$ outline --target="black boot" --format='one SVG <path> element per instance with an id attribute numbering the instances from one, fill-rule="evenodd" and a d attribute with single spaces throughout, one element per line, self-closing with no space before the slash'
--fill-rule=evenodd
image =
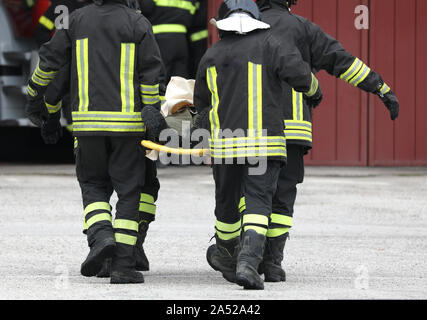
<path id="1" fill-rule="evenodd" d="M 242 243 L 242 248 L 238 256 L 236 274 L 236 280 L 237 284 L 244 287 L 244 289 L 249 289 L 264 290 L 264 282 L 258 273 L 258 268 L 263 258 L 264 246 L 266 237 L 253 230 L 248 230 L 243 234 Z"/>
<path id="2" fill-rule="evenodd" d="M 215 271 L 220 271 L 225 279 L 230 282 L 235 283 L 236 281 L 236 268 L 237 258 L 239 247 L 240 239 L 239 237 L 229 240 L 221 240 L 216 236 L 216 244 L 210 246 L 207 251 L 206 257 L 209 264 Z"/>
<path id="3" fill-rule="evenodd" d="M 86 259 L 81 266 L 81 274 L 84 276 L 89 277 L 97 275 L 100 270 L 105 259 L 110 258 L 114 255 L 114 252 L 116 245 L 114 237 L 106 237 L 102 239 L 95 240 L 93 244 L 90 248 L 90 251 Z"/>
<path id="4" fill-rule="evenodd" d="M 121 284 L 140 283 L 144 283 L 144 278 L 142 273 L 134 270 L 129 270 L 131 271 L 113 271 L 111 272 L 111 276 L 110 283 L 113 284 Z"/>
<path id="5" fill-rule="evenodd" d="M 281 268 L 281 263 L 283 259 L 283 255 L 285 244 L 289 234 L 287 233 L 275 238 L 267 238 L 263 260 L 262 264 L 260 264 L 259 272 L 265 274 L 265 282 L 282 282 L 286 281 L 286 275 L 285 271 Z"/>
<path id="6" fill-rule="evenodd" d="M 149 262 L 144 251 L 143 244 L 145 240 L 149 226 L 150 225 L 146 222 L 141 222 L 139 226 L 139 230 L 137 238 L 137 240 L 135 248 L 136 270 L 141 271 L 149 271 Z"/>
<path id="7" fill-rule="evenodd" d="M 109 278 L 111 273 L 111 266 L 112 260 L 111 258 L 107 258 L 102 265 L 102 267 L 98 274 L 96 276 L 99 278 Z"/>

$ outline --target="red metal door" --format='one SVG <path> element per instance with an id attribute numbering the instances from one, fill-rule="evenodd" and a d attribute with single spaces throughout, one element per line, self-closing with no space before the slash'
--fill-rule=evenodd
<path id="1" fill-rule="evenodd" d="M 398 97 L 401 109 L 399 118 L 392 124 L 381 102 L 375 97 L 370 97 L 370 112 L 369 165 L 427 165 L 427 126 L 425 122 L 427 118 L 427 95 L 425 75 L 427 71 L 427 63 L 425 56 L 427 49 L 427 0 L 371 0 L 371 16 L 376 18 L 371 20 L 370 47 L 370 62 L 373 68 L 381 73 Z"/>

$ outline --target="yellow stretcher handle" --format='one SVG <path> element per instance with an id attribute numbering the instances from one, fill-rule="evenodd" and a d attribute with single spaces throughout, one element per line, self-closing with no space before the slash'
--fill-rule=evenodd
<path id="1" fill-rule="evenodd" d="M 172 148 L 158 144 L 148 140 L 143 140 L 141 143 L 145 148 L 158 151 L 160 152 L 164 152 L 173 154 L 184 155 L 203 156 L 209 154 L 209 150 L 207 149 L 190 149 L 176 148 Z"/>

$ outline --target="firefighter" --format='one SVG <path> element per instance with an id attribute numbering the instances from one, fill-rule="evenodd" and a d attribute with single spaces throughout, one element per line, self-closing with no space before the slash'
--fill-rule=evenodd
<path id="1" fill-rule="evenodd" d="M 291 34 L 293 43 L 296 43 L 305 61 L 310 64 L 311 68 L 318 71 L 325 70 L 330 74 L 345 81 L 361 90 L 378 95 L 389 111 L 392 120 L 397 119 L 399 112 L 399 104 L 397 98 L 378 73 L 372 70 L 358 58 L 346 51 L 338 41 L 322 31 L 320 27 L 308 20 L 291 13 L 290 9 L 292 5 L 296 4 L 297 0 L 256 0 L 261 12 L 262 20 L 271 25 L 272 32 L 278 36 Z M 304 173 L 304 156 L 312 146 L 312 108 L 318 105 L 319 101 L 307 102 L 300 93 L 287 86 L 285 93 L 286 97 L 283 104 L 286 128 L 285 132 L 288 148 L 288 166 L 281 169 L 277 190 L 273 200 L 273 209 L 271 213 L 264 258 L 259 271 L 263 273 L 267 282 L 278 282 L 286 280 L 286 274 L 281 266 L 285 244 L 293 223 L 294 205 L 297 193 L 297 184 L 303 183 Z M 242 212 L 244 209 L 244 198 L 241 204 Z"/>
<path id="2" fill-rule="evenodd" d="M 283 97 L 281 85 L 281 81 L 286 81 L 299 92 L 303 92 L 307 97 L 317 99 L 321 98 L 321 91 L 317 80 L 294 46 L 288 46 L 288 41 L 275 39 L 268 31 L 269 25 L 259 21 L 259 11 L 253 0 L 225 0 L 220 7 L 216 24 L 220 32 L 221 40 L 206 52 L 199 65 L 194 94 L 196 108 L 199 114 L 196 127 L 210 128 L 210 140 L 215 186 L 216 243 L 207 249 L 207 259 L 212 268 L 221 272 L 226 279 L 235 282 L 246 289 L 263 289 L 265 284 L 257 272 L 258 266 L 262 259 L 272 200 L 281 166 L 286 163 L 286 142 L 283 130 L 284 124 L 280 102 Z M 243 189 L 246 196 L 246 210 L 241 220 L 238 206 Z M 256 162 L 262 170 L 255 172 Z M 241 228 L 243 237 L 240 242 Z"/>
<path id="3" fill-rule="evenodd" d="M 110 283 L 144 283 L 144 276 L 136 271 L 135 246 L 138 240 L 140 216 L 141 191 L 145 181 L 145 150 L 140 147 L 140 141 L 144 138 L 156 140 L 161 130 L 167 126 L 160 112 L 159 79 L 162 67 L 160 53 L 148 20 L 128 7 L 126 0 L 96 0 L 92 4 L 78 10 L 71 15 L 69 29 L 58 30 L 50 42 L 43 45 L 39 52 L 40 60 L 27 88 L 29 99 L 27 114 L 35 124 L 43 127 L 57 117 L 60 106 L 47 103 L 48 119 L 39 107 L 49 84 L 67 63 L 71 63 L 71 98 L 73 110 L 73 133 L 76 138 L 76 173 L 82 192 L 86 228 L 90 252 L 80 267 L 83 276 L 95 276 L 101 270 L 104 260 L 112 258 Z M 118 196 L 115 219 L 113 224 L 109 200 L 114 189 Z"/>
<path id="4" fill-rule="evenodd" d="M 190 76 L 191 79 L 195 79 L 197 71 L 198 66 L 202 57 L 207 49 L 208 40 L 207 17 L 207 0 L 201 0 L 196 3 L 196 12 L 193 19 L 192 25 L 189 31 L 188 38 L 189 36 L 190 60 L 189 62 Z"/>
<path id="5" fill-rule="evenodd" d="M 157 40 L 166 69 L 166 82 L 167 84 L 172 76 L 178 76 L 189 79 L 189 48 L 187 38 L 187 31 L 191 25 L 193 17 L 196 12 L 195 0 L 140 0 L 139 2 L 141 7 L 142 13 L 149 19 L 153 26 L 153 31 Z"/>

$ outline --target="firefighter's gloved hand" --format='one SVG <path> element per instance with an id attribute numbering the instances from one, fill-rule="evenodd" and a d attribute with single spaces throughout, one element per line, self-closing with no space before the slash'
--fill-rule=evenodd
<path id="1" fill-rule="evenodd" d="M 60 123 L 61 112 L 60 111 L 53 114 L 51 114 L 43 123 L 41 130 L 41 135 L 46 145 L 47 144 L 55 144 L 62 138 L 63 134 L 63 129 Z"/>
<path id="2" fill-rule="evenodd" d="M 208 108 L 206 108 L 196 115 L 195 118 L 193 128 L 193 130 L 198 129 L 205 129 L 209 131 L 210 131 L 210 122 L 209 115 L 210 109 Z"/>
<path id="3" fill-rule="evenodd" d="M 154 142 L 158 142 L 160 134 L 163 130 L 169 128 L 163 116 L 160 112 L 160 110 L 152 106 L 146 106 L 142 109 L 141 113 L 143 121 L 146 127 L 146 139 Z"/>
<path id="4" fill-rule="evenodd" d="M 377 94 L 380 98 L 388 110 L 389 110 L 391 119 L 393 121 L 398 117 L 399 113 L 399 102 L 395 94 L 391 91 L 387 92 L 389 93 L 384 94 L 384 95 L 379 92 L 377 92 Z"/>
<path id="5" fill-rule="evenodd" d="M 29 120 L 36 126 L 40 128 L 42 127 L 43 123 L 48 117 L 48 112 L 44 102 L 44 98 L 38 98 L 36 99 L 31 99 L 27 100 L 27 103 L 25 108 L 26 114 Z"/>
<path id="6" fill-rule="evenodd" d="M 313 108 L 315 108 L 320 104 L 323 99 L 323 94 L 321 89 L 320 86 L 319 86 L 315 94 L 314 95 L 310 97 L 306 96 L 306 101 L 309 106 Z"/>

